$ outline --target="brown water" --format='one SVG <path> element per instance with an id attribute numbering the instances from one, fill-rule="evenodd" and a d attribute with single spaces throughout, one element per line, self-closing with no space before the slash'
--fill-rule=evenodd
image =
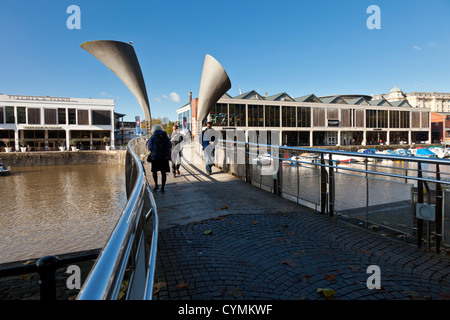
<path id="1" fill-rule="evenodd" d="M 12 168 L 13 175 L 0 177 L 0 263 L 40 257 L 50 255 L 99 248 L 104 246 L 126 203 L 125 180 L 125 167 L 121 165 L 86 165 L 16 167 Z"/>

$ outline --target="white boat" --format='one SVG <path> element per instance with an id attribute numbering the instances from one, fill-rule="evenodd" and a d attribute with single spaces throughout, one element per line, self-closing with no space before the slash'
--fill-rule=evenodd
<path id="1" fill-rule="evenodd" d="M 436 154 L 438 158 L 444 158 L 449 156 L 448 152 L 444 148 L 436 147 L 431 147 L 433 148 L 429 148 L 429 150 Z"/>
<path id="2" fill-rule="evenodd" d="M 405 156 L 410 157 L 408 156 L 413 156 L 413 155 L 410 150 L 406 150 L 406 149 L 399 148 L 399 149 L 394 150 L 395 153 L 401 156 Z"/>
<path id="3" fill-rule="evenodd" d="M 349 156 L 344 155 L 332 154 L 331 157 L 333 162 L 339 162 L 337 163 L 344 162 L 351 162 L 352 158 Z M 329 156 L 329 154 L 324 154 L 324 157 L 325 161 L 330 159 Z"/>

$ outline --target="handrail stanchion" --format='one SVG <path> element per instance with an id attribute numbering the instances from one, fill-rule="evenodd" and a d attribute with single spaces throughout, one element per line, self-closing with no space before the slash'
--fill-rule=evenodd
<path id="1" fill-rule="evenodd" d="M 422 246 L 423 226 L 423 220 L 421 219 L 417 219 L 417 245 L 420 249 Z M 424 198 L 423 185 L 423 181 L 419 179 L 417 184 L 418 192 L 417 203 L 423 203 Z M 422 162 L 418 162 L 418 178 L 422 178 L 421 163 Z"/>
<path id="2" fill-rule="evenodd" d="M 435 208 L 436 212 L 435 221 L 435 251 L 438 255 L 440 253 L 440 249 L 442 234 L 442 204 L 443 198 L 441 185 L 440 183 L 436 183 L 436 198 L 435 202 L 436 206 Z M 440 169 L 439 164 L 436 164 L 436 180 L 440 181 Z"/>
<path id="3" fill-rule="evenodd" d="M 321 202 L 320 200 L 321 206 L 321 213 L 324 214 L 326 213 L 327 203 L 327 175 L 324 158 L 324 154 L 322 152 L 320 155 L 321 170 L 320 168 L 321 174 Z"/>

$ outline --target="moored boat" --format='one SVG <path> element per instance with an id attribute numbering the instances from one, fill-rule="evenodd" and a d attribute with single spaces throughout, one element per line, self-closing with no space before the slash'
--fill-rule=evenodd
<path id="1" fill-rule="evenodd" d="M 9 175 L 11 174 L 11 170 L 10 166 L 6 166 L 2 163 L 0 163 L 0 176 L 4 176 Z"/>

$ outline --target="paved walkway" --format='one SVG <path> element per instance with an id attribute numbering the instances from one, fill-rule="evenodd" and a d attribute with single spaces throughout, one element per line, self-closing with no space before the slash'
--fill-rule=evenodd
<path id="1" fill-rule="evenodd" d="M 396 300 L 425 299 L 450 299 L 450 262 L 448 256 L 427 253 L 417 248 L 399 241 L 383 237 L 335 220 L 265 191 L 261 190 L 215 168 L 211 176 L 206 175 L 203 165 L 190 164 L 185 161 L 181 169 L 181 176 L 169 176 L 165 193 L 155 192 L 160 222 L 157 264 L 155 299 L 167 300 L 180 299 L 208 300 L 215 299 L 259 299 L 306 300 L 333 299 L 339 300 L 380 299 Z M 366 272 L 370 265 L 377 265 L 380 269 L 381 289 L 368 289 L 367 280 L 372 275 Z M 185 150 L 185 156 L 192 160 L 190 150 Z M 334 290 L 317 292 L 327 288 Z M 327 298 L 323 293 L 332 294 Z"/>

